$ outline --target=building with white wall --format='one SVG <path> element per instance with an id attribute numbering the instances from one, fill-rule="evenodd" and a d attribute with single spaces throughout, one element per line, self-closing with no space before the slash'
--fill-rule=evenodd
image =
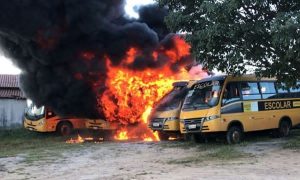
<path id="1" fill-rule="evenodd" d="M 24 112 L 27 106 L 26 99 L 23 94 L 19 87 L 19 75 L 6 75 L 0 74 L 0 128 L 8 128 L 21 127 L 23 122 L 24 114 Z"/>

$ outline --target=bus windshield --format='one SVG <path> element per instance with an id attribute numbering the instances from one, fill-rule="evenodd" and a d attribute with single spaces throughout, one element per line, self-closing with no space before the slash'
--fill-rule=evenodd
<path id="1" fill-rule="evenodd" d="M 38 107 L 32 103 L 31 103 L 27 110 L 25 114 L 26 116 L 32 119 L 32 118 L 36 119 L 34 118 L 41 118 L 41 116 L 44 116 L 45 112 L 45 108 L 44 106 Z"/>
<path id="2" fill-rule="evenodd" d="M 174 87 L 173 90 L 163 97 L 160 101 L 156 109 L 159 111 L 162 111 L 173 110 L 179 107 L 181 102 L 182 102 L 184 98 L 187 93 L 187 88 L 184 86 L 177 86 L 179 87 Z"/>
<path id="3" fill-rule="evenodd" d="M 201 82 L 194 85 L 189 91 L 185 99 L 182 110 L 191 110 L 206 109 L 217 105 L 218 104 L 221 91 L 223 83 L 223 81 L 208 81 L 204 82 Z"/>

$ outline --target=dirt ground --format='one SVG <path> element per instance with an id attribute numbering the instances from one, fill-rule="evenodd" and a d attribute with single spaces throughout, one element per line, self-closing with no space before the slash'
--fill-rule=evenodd
<path id="1" fill-rule="evenodd" d="M 65 152 L 61 155 L 53 156 L 53 152 L 48 153 L 52 155 L 47 158 L 41 157 L 29 162 L 26 154 L 21 154 L 15 157 L 0 158 L 0 179 L 4 180 L 27 179 L 80 179 L 84 180 L 95 179 L 178 179 L 264 179 L 300 179 L 300 151 L 283 148 L 284 139 L 271 139 L 266 141 L 252 142 L 232 147 L 224 144 L 218 145 L 193 144 L 192 145 L 181 142 L 125 142 L 119 143 L 107 142 L 95 144 L 93 143 L 84 143 L 77 149 Z M 228 151 L 231 156 L 224 156 L 221 151 Z M 219 149 L 218 152 L 214 153 L 214 149 Z"/>

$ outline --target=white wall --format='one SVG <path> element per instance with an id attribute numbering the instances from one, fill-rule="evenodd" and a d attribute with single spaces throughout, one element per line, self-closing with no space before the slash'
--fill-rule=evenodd
<path id="1" fill-rule="evenodd" d="M 6 128 L 21 127 L 22 125 L 24 114 L 25 108 L 27 107 L 26 102 L 26 100 L 7 99 L 0 99 L 0 128 Z"/>

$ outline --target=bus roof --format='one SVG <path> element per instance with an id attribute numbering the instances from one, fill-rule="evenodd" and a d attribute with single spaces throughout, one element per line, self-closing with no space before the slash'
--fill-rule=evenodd
<path id="1" fill-rule="evenodd" d="M 262 77 L 258 77 L 253 74 L 248 74 L 244 75 L 238 76 L 229 75 L 225 75 L 213 76 L 199 80 L 195 83 L 198 83 L 208 81 L 218 81 L 228 79 L 230 81 L 276 81 L 276 78 L 270 78 Z"/>
<path id="2" fill-rule="evenodd" d="M 226 77 L 231 81 L 276 81 L 276 78 L 259 77 L 255 76 L 257 75 L 251 74 L 247 74 L 245 75 L 238 76 L 234 76 L 230 75 Z"/>
<path id="3" fill-rule="evenodd" d="M 224 79 L 228 76 L 224 75 L 219 75 L 221 76 L 213 76 L 206 78 L 196 81 L 195 85 L 196 84 L 202 82 L 211 81 L 215 81 L 226 80 Z"/>
<path id="4" fill-rule="evenodd" d="M 175 87 L 184 87 L 188 85 L 188 81 L 176 81 L 178 82 L 174 82 L 173 85 Z"/>

